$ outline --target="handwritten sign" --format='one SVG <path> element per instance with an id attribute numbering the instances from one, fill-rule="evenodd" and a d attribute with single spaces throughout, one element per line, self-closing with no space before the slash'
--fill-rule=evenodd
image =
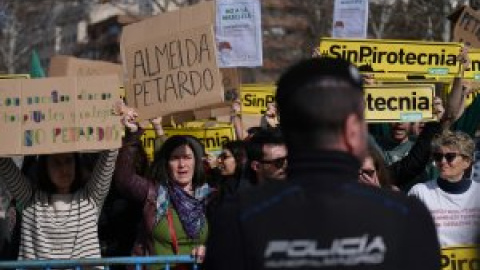
<path id="1" fill-rule="evenodd" d="M 119 81 L 116 75 L 108 76 L 47 78 L 26 80 L 24 79 L 0 80 L 0 137 L 0 155 L 5 156 L 35 154 L 45 154 L 89 150 L 98 150 L 116 148 L 120 147 L 122 129 L 119 117 L 112 115 L 112 109 L 119 96 Z"/>
<path id="2" fill-rule="evenodd" d="M 480 21 L 480 12 L 477 11 L 468 6 L 464 6 L 449 17 L 454 21 L 453 37 L 453 41 L 462 42 L 468 44 L 473 47 L 478 48 L 480 45 L 480 38 L 478 34 Z M 457 17 L 458 13 L 460 15 Z"/>
<path id="3" fill-rule="evenodd" d="M 214 11 L 213 3 L 203 2 L 195 6 L 183 8 L 177 11 L 159 15 L 125 27 L 121 40 L 123 63 L 127 75 L 126 92 L 127 104 L 137 109 L 141 118 L 146 119 L 166 115 L 170 113 L 189 110 L 222 102 L 224 98 L 221 76 L 217 64 L 217 57 L 213 31 Z"/>

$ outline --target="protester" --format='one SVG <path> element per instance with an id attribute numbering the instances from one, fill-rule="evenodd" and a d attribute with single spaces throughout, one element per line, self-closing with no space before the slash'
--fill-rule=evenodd
<path id="1" fill-rule="evenodd" d="M 275 103 L 271 102 L 266 104 L 266 110 L 264 114 L 262 116 L 260 120 L 260 127 L 261 127 L 265 129 L 270 128 L 274 128 L 278 127 L 279 122 L 278 120 L 276 107 Z"/>
<path id="2" fill-rule="evenodd" d="M 221 153 L 218 157 L 218 166 L 219 172 L 222 178 L 221 190 L 223 190 L 222 194 L 227 194 L 232 195 L 236 193 L 239 189 L 242 189 L 249 185 L 245 180 L 246 174 L 247 156 L 245 142 L 241 141 L 230 141 L 224 145 Z"/>
<path id="3" fill-rule="evenodd" d="M 400 194 L 358 183 L 358 172 L 367 150 L 367 130 L 364 118 L 364 110 L 362 82 L 357 69 L 343 60 L 321 57 L 303 61 L 288 70 L 279 80 L 277 91 L 277 103 L 280 114 L 280 124 L 289 153 L 288 181 L 274 181 L 243 194 L 235 201 L 221 209 L 212 225 L 207 248 L 206 269 L 265 269 L 269 268 L 324 269 L 440 269 L 440 251 L 434 225 L 428 210 L 420 201 Z"/>
<path id="4" fill-rule="evenodd" d="M 239 140 L 227 142 L 223 147 L 222 151 L 218 157 L 217 166 L 212 170 L 211 177 L 215 179 L 213 182 L 218 191 L 209 204 L 208 211 L 209 212 L 208 217 L 212 218 L 218 207 L 235 196 L 240 192 L 247 189 L 252 186 L 247 175 L 247 161 L 246 146 L 244 141 L 237 141 Z"/>
<path id="5" fill-rule="evenodd" d="M 144 132 L 135 122 L 136 114 L 131 110 L 124 119 L 128 128 L 125 140 L 119 154 L 118 165 L 114 178 L 116 186 L 120 192 L 132 200 L 143 204 L 143 212 L 142 223 L 133 251 L 135 256 L 160 255 L 180 255 L 193 254 L 200 263 L 205 253 L 204 243 L 208 232 L 208 226 L 205 213 L 206 209 L 206 200 L 210 190 L 208 185 L 204 185 L 205 175 L 203 164 L 204 150 L 200 142 L 192 136 L 173 136 L 168 138 L 154 155 L 154 159 L 146 177 L 136 174 L 134 159 L 138 147 L 132 147 Z"/>
<path id="6" fill-rule="evenodd" d="M 401 159 L 405 157 L 408 153 L 412 147 L 414 143 L 410 138 L 410 132 L 412 124 L 408 122 L 398 122 L 390 124 L 390 137 L 386 138 L 381 138 L 377 139 L 377 141 L 384 153 L 385 160 L 388 165 Z"/>
<path id="7" fill-rule="evenodd" d="M 117 150 L 104 150 L 101 154 L 89 179 L 86 183 L 82 175 L 82 167 L 78 153 L 65 153 L 39 156 L 37 167 L 38 184 L 34 185 L 21 172 L 10 158 L 0 158 L 0 178 L 6 185 L 11 194 L 23 205 L 19 259 L 23 260 L 96 258 L 100 257 L 100 253 L 97 226 L 98 219 L 104 200 L 108 193 L 117 155 Z"/>
<path id="8" fill-rule="evenodd" d="M 432 142 L 433 159 L 440 172 L 440 177 L 424 183 L 420 183 L 416 185 L 409 191 L 409 195 L 417 197 L 423 201 L 434 217 L 439 240 L 442 247 L 473 245 L 477 244 L 478 230 L 480 207 L 480 184 L 472 180 L 464 173 L 471 165 L 473 158 L 475 145 L 473 140 L 466 134 L 462 132 L 456 132 L 446 131 Z"/>
<path id="9" fill-rule="evenodd" d="M 360 183 L 361 183 L 381 188 L 384 188 L 394 190 L 398 190 L 398 188 L 392 184 L 392 181 L 389 170 L 387 168 L 383 157 L 376 147 L 368 143 L 368 150 L 367 155 L 364 160 L 359 173 L 359 179 Z"/>
<path id="10" fill-rule="evenodd" d="M 255 185 L 264 183 L 273 180 L 284 180 L 286 176 L 287 158 L 287 150 L 283 138 L 279 129 L 262 129 L 258 131 L 248 140 L 247 147 L 248 165 L 249 171 L 248 175 L 251 183 Z"/>

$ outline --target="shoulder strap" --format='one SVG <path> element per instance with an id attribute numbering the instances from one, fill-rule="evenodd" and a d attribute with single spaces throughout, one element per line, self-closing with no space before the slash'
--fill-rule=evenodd
<path id="1" fill-rule="evenodd" d="M 167 218 L 169 230 L 170 235 L 172 243 L 172 247 L 175 254 L 178 255 L 179 253 L 179 249 L 178 242 L 175 229 L 174 227 L 172 213 L 171 208 L 168 208 L 167 211 Z"/>

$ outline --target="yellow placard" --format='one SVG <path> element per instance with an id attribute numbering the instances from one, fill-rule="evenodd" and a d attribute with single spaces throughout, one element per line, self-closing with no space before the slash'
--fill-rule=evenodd
<path id="1" fill-rule="evenodd" d="M 476 81 L 480 81 L 480 50 L 476 49 L 474 49 L 469 51 L 468 56 L 470 58 L 471 62 L 470 69 L 465 71 L 464 76 L 467 79 L 475 80 Z"/>
<path id="2" fill-rule="evenodd" d="M 235 134 L 234 129 L 232 125 L 215 127 L 203 128 L 180 128 L 182 129 L 166 128 L 164 129 L 166 136 L 181 135 L 190 135 L 195 137 L 201 141 L 205 148 L 206 152 L 220 152 L 224 144 L 230 141 L 235 140 Z"/>
<path id="3" fill-rule="evenodd" d="M 196 128 L 164 128 L 164 132 L 167 137 L 175 135 L 190 135 L 195 137 L 201 141 L 204 146 L 206 151 L 210 153 L 217 153 L 221 151 L 224 144 L 228 142 L 236 139 L 234 129 L 232 125 L 228 124 L 219 123 L 218 126 L 205 128 L 200 127 Z M 142 143 L 148 158 L 151 162 L 153 160 L 156 140 L 155 139 L 156 137 L 154 129 L 146 129 L 141 139 Z"/>
<path id="4" fill-rule="evenodd" d="M 413 73 L 427 74 L 439 76 L 459 73 L 460 64 L 456 59 L 461 47 L 461 43 L 445 42 L 432 42 L 392 40 L 356 39 L 343 39 L 321 38 L 319 49 L 322 55 L 346 59 L 361 68 L 370 68 L 375 72 L 390 72 Z"/>
<path id="5" fill-rule="evenodd" d="M 30 79 L 30 74 L 0 74 L 0 79 Z"/>
<path id="6" fill-rule="evenodd" d="M 432 109 L 433 100 L 435 92 L 435 85 L 412 85 L 405 84 L 401 85 L 389 85 L 369 86 L 365 87 L 365 117 L 368 122 L 405 122 L 428 121 L 434 120 Z"/>
<path id="7" fill-rule="evenodd" d="M 241 101 L 242 103 L 241 108 L 242 114 L 254 114 L 259 115 L 264 113 L 266 109 L 266 106 L 268 103 L 275 102 L 275 96 L 276 86 L 272 84 L 265 84 L 263 85 L 257 84 L 255 85 L 242 85 L 240 88 Z"/>
<path id="8" fill-rule="evenodd" d="M 464 246 L 460 247 L 453 247 L 443 248 L 441 251 L 441 264 L 442 270 L 473 270 L 480 269 L 480 259 L 478 255 L 478 247 L 472 246 Z"/>

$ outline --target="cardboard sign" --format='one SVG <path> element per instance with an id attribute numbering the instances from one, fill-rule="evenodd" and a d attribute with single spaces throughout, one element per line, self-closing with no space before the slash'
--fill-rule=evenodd
<path id="1" fill-rule="evenodd" d="M 262 115 L 266 110 L 266 105 L 269 103 L 275 102 L 275 96 L 276 86 L 274 85 L 267 84 L 263 85 L 241 85 L 241 99 L 242 103 L 241 108 L 242 114 L 251 114 Z"/>
<path id="2" fill-rule="evenodd" d="M 119 81 L 116 75 L 108 76 L 82 77 L 65 77 L 59 78 L 0 80 L 0 135 L 0 156 L 38 154 L 46 154 L 88 150 L 98 150 L 116 148 L 120 147 L 122 128 L 119 117 L 112 115 L 113 106 L 119 95 L 118 91 Z"/>
<path id="3" fill-rule="evenodd" d="M 333 39 L 326 38 L 321 39 L 319 49 L 322 55 L 346 59 L 356 65 L 361 69 L 370 69 L 375 72 L 389 72 L 414 73 L 437 75 L 454 75 L 459 73 L 460 63 L 456 59 L 461 47 L 461 43 L 441 42 L 418 42 L 398 40 L 369 40 Z"/>
<path id="4" fill-rule="evenodd" d="M 120 82 L 123 80 L 123 71 L 121 65 L 104 61 L 83 59 L 78 58 L 69 56 L 57 55 L 52 57 L 50 61 L 49 72 L 48 71 L 49 77 L 78 76 L 94 76 L 116 74 L 118 75 Z"/>
<path id="5" fill-rule="evenodd" d="M 208 109 L 198 110 L 194 110 L 195 119 L 209 119 L 216 118 L 222 116 L 230 116 L 231 112 L 231 105 L 221 107 Z"/>
<path id="6" fill-rule="evenodd" d="M 217 56 L 213 30 L 214 18 L 214 3 L 209 1 L 175 11 L 159 15 L 125 27 L 121 39 L 121 51 L 124 67 L 124 72 L 127 76 L 126 91 L 127 104 L 137 110 L 141 119 L 148 119 L 169 114 L 174 112 L 185 111 L 223 102 L 224 96 L 221 77 L 217 64 Z"/>
<path id="7" fill-rule="evenodd" d="M 199 139 L 204 146 L 206 151 L 210 153 L 217 153 L 221 151 L 224 144 L 230 141 L 235 140 L 235 134 L 233 126 L 229 125 L 224 125 L 224 126 L 204 128 L 164 128 L 165 134 L 167 137 L 175 135 L 190 135 L 195 137 Z M 147 129 L 141 139 L 145 150 L 150 161 L 154 160 L 153 159 L 155 147 L 156 147 L 155 142 L 156 135 L 154 129 Z"/>
<path id="8" fill-rule="evenodd" d="M 405 122 L 428 121 L 434 120 L 432 108 L 435 89 L 434 85 L 406 85 L 392 85 L 370 86 L 365 87 L 365 117 L 368 122 Z"/>
<path id="9" fill-rule="evenodd" d="M 480 247 L 476 246 L 461 246 L 455 247 L 442 248 L 441 253 L 441 270 L 461 270 L 480 269 L 480 258 L 478 252 Z"/>
<path id="10" fill-rule="evenodd" d="M 468 6 L 464 6 L 460 9 L 459 9 L 453 14 L 449 18 L 453 20 L 454 25 L 453 36 L 453 41 L 466 43 L 475 48 L 480 47 L 480 38 L 479 34 L 480 26 L 480 12 L 475 10 Z"/>

